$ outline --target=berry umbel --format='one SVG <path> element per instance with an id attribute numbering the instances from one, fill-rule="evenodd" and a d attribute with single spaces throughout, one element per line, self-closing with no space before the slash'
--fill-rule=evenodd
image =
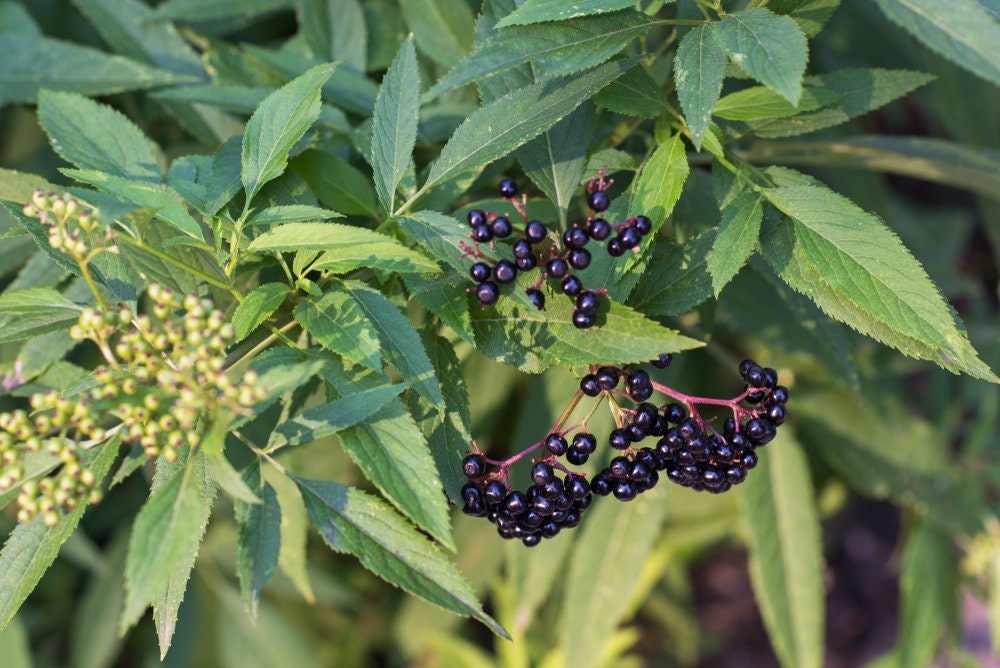
<path id="1" fill-rule="evenodd" d="M 577 525 L 595 496 L 611 496 L 626 503 L 654 487 L 663 479 L 690 489 L 719 494 L 744 481 L 758 462 L 758 449 L 771 441 L 787 416 L 788 388 L 778 384 L 778 372 L 745 359 L 738 370 L 746 384 L 742 392 L 729 400 L 690 396 L 653 380 L 647 371 L 635 365 L 594 367 L 581 379 L 579 389 L 556 424 L 543 439 L 505 460 L 492 460 L 475 448 L 463 461 L 463 472 L 470 481 L 461 489 L 464 513 L 490 520 L 503 538 L 519 539 L 529 547 Z M 567 467 L 584 465 L 597 450 L 599 438 L 587 429 L 587 420 L 606 399 L 617 423 L 604 440 L 615 455 L 591 480 Z M 531 485 L 521 492 L 512 484 L 510 467 L 538 451 L 530 469 Z M 565 426 L 584 397 L 598 398 L 579 424 Z M 706 419 L 699 411 L 708 406 L 729 414 L 717 430 L 714 417 Z M 673 356 L 665 353 L 648 363 L 659 370 L 670 366 Z M 650 400 L 656 393 L 665 397 L 665 401 Z"/>
<path id="2" fill-rule="evenodd" d="M 507 178 L 500 181 L 498 188 L 501 197 L 510 203 L 523 219 L 523 225 L 514 224 L 508 217 L 478 209 L 471 209 L 467 215 L 470 243 L 462 242 L 462 257 L 474 259 L 469 275 L 478 285 L 470 289 L 484 308 L 496 303 L 501 295 L 500 286 L 515 282 L 519 274 L 540 268 L 539 278 L 524 291 L 531 303 L 540 310 L 545 310 L 545 295 L 541 287 L 550 279 L 558 280 L 563 293 L 575 300 L 575 306 L 571 318 L 573 325 L 582 329 L 593 327 L 598 321 L 603 290 L 586 289 L 577 272 L 587 269 L 593 261 L 592 251 L 586 247 L 592 242 L 606 242 L 606 250 L 611 257 L 618 257 L 639 247 L 644 237 L 653 231 L 652 221 L 646 216 L 636 216 L 614 226 L 601 216 L 613 203 L 608 191 L 614 181 L 606 178 L 603 169 L 598 176 L 585 183 L 586 197 L 591 216 L 582 224 L 569 226 L 561 235 L 549 235 L 549 229 L 541 221 L 529 219 L 526 212 L 526 196 L 518 198 L 519 188 L 514 180 Z M 510 238 L 514 239 L 510 250 L 513 260 L 506 257 L 507 247 L 496 242 Z"/>

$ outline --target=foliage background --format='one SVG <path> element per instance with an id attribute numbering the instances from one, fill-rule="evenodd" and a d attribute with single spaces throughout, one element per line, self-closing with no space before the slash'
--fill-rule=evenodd
<path id="1" fill-rule="evenodd" d="M 335 554 L 310 534 L 307 564 L 280 571 L 263 592 L 256 624 L 245 613 L 235 572 L 237 532 L 228 498 L 220 498 L 185 597 L 166 665 L 558 665 L 575 656 L 573 665 L 777 665 L 839 665 L 922 666 L 935 659 L 974 666 L 992 650 L 977 638 L 1000 629 L 1000 557 L 994 500 L 1000 395 L 996 386 L 913 360 L 827 320 L 794 295 L 756 257 L 720 295 L 659 319 L 710 345 L 680 356 L 663 378 L 684 391 L 721 396 L 737 389 L 736 362 L 747 354 L 780 370 L 794 390 L 792 432 L 765 449 L 757 485 L 716 498 L 664 487 L 630 506 L 608 506 L 577 531 L 530 551 L 499 542 L 491 526 L 453 513 L 455 560 L 515 642 L 494 638 L 481 626 L 445 613 L 384 584 L 348 556 Z M 929 73 L 936 78 L 901 100 L 804 139 L 736 142 L 729 148 L 751 163 L 795 165 L 884 219 L 914 254 L 963 319 L 974 347 L 989 366 L 1000 369 L 997 290 L 1000 220 L 995 197 L 1000 185 L 1000 89 L 927 48 L 870 2 L 845 0 L 810 46 L 809 74 L 855 67 L 897 68 Z M 129 524 L 148 494 L 148 481 L 135 475 L 89 514 L 0 639 L 6 665 L 155 665 L 159 662 L 155 632 L 148 618 L 121 639 L 117 634 Z M 574 389 L 577 380 L 564 368 L 531 377 L 457 344 L 471 407 L 471 432 L 489 452 L 515 451 L 542 436 Z M 381 0 L 358 4 L 368 25 L 367 70 L 377 83 L 409 30 L 414 33 L 425 90 L 471 47 L 476 3 L 454 0 L 396 3 Z M 279 46 L 299 29 L 290 2 L 245 3 L 248 15 L 191 22 L 183 14 L 213 3 L 174 3 L 182 34 L 207 54 L 216 74 L 265 78 L 244 54 Z M 114 52 L 129 45 L 102 32 L 116 22 L 93 11 L 101 2 L 0 2 L 0 37 L 9 41 L 43 35 Z M 65 183 L 64 163 L 48 143 L 32 105 L 6 105 L 0 112 L 0 165 Z M 157 95 L 121 92 L 101 99 L 130 116 L 171 158 L 216 150 L 211 137 L 182 131 Z M 690 240 L 719 224 L 706 154 L 687 146 L 693 170 L 672 218 L 671 235 L 695 265 L 705 256 Z M 288 468 L 364 487 L 365 479 L 331 438 L 293 449 L 281 458 Z M 418 160 L 428 161 L 477 101 L 468 88 L 423 112 Z M 29 257 L 32 241 L 12 234 L 0 240 L 0 266 L 6 286 L 65 282 L 65 277 Z M 787 572 L 785 582 L 769 581 L 761 536 L 774 533 L 788 553 L 775 559 L 794 566 L 796 550 L 811 542 L 810 527 L 821 528 L 825 572 Z M 442 209 L 491 197 L 496 179 L 520 170 L 509 156 L 425 205 Z M 638 159 L 654 123 L 595 111 L 593 148 L 615 141 L 616 133 L 635 133 Z M 209 112 L 213 131 L 236 134 L 260 97 L 230 94 L 224 114 Z M 777 655 L 768 647 L 742 563 L 749 544 L 755 587 Z M 423 47 L 442 22 L 458 24 L 453 52 Z M 354 215 L 378 214 L 375 192 L 366 181 Z M 781 526 L 754 525 L 762 504 L 774 504 Z M 945 140 L 929 146 L 879 140 L 895 136 Z M 668 88 L 670 57 L 663 57 L 651 71 Z M 271 64 L 265 84 L 273 88 L 291 77 Z M 20 347 L 3 344 L 0 359 L 9 369 Z M 279 495 L 292 493 L 286 479 L 268 476 Z M 351 121 L 365 132 L 364 114 L 349 110 Z M 365 163 L 349 151 L 345 156 L 361 174 Z"/>

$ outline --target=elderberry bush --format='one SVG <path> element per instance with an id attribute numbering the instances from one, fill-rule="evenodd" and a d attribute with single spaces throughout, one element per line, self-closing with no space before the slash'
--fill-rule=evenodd
<path id="1" fill-rule="evenodd" d="M 619 224 L 610 224 L 602 215 L 612 204 L 608 191 L 614 180 L 606 180 L 604 170 L 596 177 L 585 184 L 590 215 L 582 225 L 574 224 L 557 236 L 541 221 L 529 219 L 526 210 L 526 198 L 516 200 L 519 190 L 515 180 L 505 178 L 499 182 L 498 189 L 502 198 L 510 202 L 523 219 L 523 224 L 513 224 L 508 217 L 478 209 L 471 209 L 466 216 L 471 244 L 463 244 L 463 256 L 475 260 L 469 268 L 469 275 L 476 284 L 473 290 L 482 307 L 493 306 L 501 296 L 501 286 L 513 283 L 521 272 L 527 273 L 539 269 L 539 278 L 524 291 L 532 303 L 539 310 L 545 310 L 545 295 L 540 288 L 548 280 L 559 281 L 561 292 L 575 302 L 570 321 L 579 329 L 589 329 L 596 324 L 604 289 L 588 289 L 577 272 L 585 270 L 593 262 L 589 242 L 606 242 L 606 252 L 613 257 L 620 257 L 626 252 L 638 248 L 644 237 L 652 233 L 652 220 L 644 215 L 634 216 Z M 514 240 L 512 247 L 513 261 L 496 256 L 496 242 L 510 239 Z"/>
<path id="2" fill-rule="evenodd" d="M 787 416 L 788 388 L 779 384 L 777 371 L 748 359 L 740 363 L 739 372 L 746 384 L 742 392 L 728 401 L 689 396 L 652 380 L 648 372 L 636 365 L 595 367 L 581 379 L 574 403 L 585 396 L 608 400 L 619 417 L 618 424 L 604 439 L 613 455 L 609 464 L 590 479 L 566 467 L 584 465 L 597 451 L 599 438 L 582 425 L 566 428 L 558 423 L 544 439 L 506 460 L 496 461 L 475 450 L 462 461 L 462 472 L 469 480 L 462 489 L 463 513 L 489 519 L 503 539 L 519 539 L 529 547 L 579 524 L 584 511 L 593 503 L 593 496 L 612 496 L 624 503 L 653 488 L 663 479 L 693 490 L 719 494 L 743 482 L 758 462 L 757 450 L 771 441 Z M 542 452 L 531 467 L 531 485 L 521 491 L 511 480 L 510 465 L 538 450 Z M 703 417 L 698 406 L 721 405 L 731 412 L 718 431 L 710 419 Z M 673 355 L 663 353 L 649 364 L 659 370 L 669 367 Z M 651 401 L 656 393 L 664 397 L 663 401 Z"/>

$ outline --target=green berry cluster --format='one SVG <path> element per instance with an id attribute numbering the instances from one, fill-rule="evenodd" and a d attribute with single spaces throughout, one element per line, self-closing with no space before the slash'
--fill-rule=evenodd
<path id="1" fill-rule="evenodd" d="M 103 225 L 98 210 L 89 210 L 69 193 L 58 194 L 54 193 L 45 194 L 41 189 L 35 189 L 31 202 L 24 205 L 23 211 L 26 216 L 39 219 L 41 223 L 48 227 L 49 244 L 53 248 L 63 252 L 80 265 L 85 265 L 95 256 L 102 251 L 117 253 L 118 249 L 114 241 L 114 234 L 110 228 Z"/>
<path id="2" fill-rule="evenodd" d="M 18 499 L 18 520 L 25 522 L 41 513 L 49 526 L 84 499 L 94 503 L 101 497 L 93 473 L 86 468 L 87 450 L 117 433 L 127 443 L 140 446 L 147 456 L 175 460 L 182 447 L 198 447 L 209 420 L 225 419 L 245 412 L 267 394 L 257 383 L 256 373 L 250 369 L 235 381 L 226 376 L 225 355 L 235 331 L 211 300 L 192 295 L 181 297 L 170 289 L 153 284 L 147 292 L 152 304 L 151 315 L 137 314 L 124 305 L 104 310 L 85 308 L 70 332 L 73 339 L 94 341 L 109 364 L 94 370 L 96 385 L 83 395 L 67 396 L 50 391 L 31 396 L 31 413 L 20 410 L 0 414 L 0 492 L 14 486 L 24 478 L 22 454 L 44 449 L 59 458 L 62 465 L 51 477 L 23 482 Z"/>

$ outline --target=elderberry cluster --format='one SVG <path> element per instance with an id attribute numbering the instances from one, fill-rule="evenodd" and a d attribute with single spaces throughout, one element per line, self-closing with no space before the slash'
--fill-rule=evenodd
<path id="1" fill-rule="evenodd" d="M 463 460 L 463 472 L 471 481 L 462 488 L 465 514 L 490 519 L 504 538 L 519 538 L 529 547 L 565 528 L 576 526 L 596 495 L 630 501 L 639 494 L 655 487 L 662 478 L 694 490 L 721 493 L 742 482 L 758 462 L 757 449 L 770 442 L 787 416 L 788 388 L 778 384 L 778 372 L 745 359 L 738 369 L 747 386 L 737 397 L 725 400 L 689 396 L 653 381 L 646 370 L 631 365 L 594 367 L 581 379 L 578 397 L 606 397 L 619 417 L 616 428 L 607 435 L 607 444 L 618 454 L 588 482 L 582 474 L 571 472 L 560 460 L 575 466 L 585 464 L 598 448 L 598 437 L 586 430 L 586 423 L 563 430 L 559 425 L 541 441 L 505 461 L 492 461 L 476 450 Z M 524 492 L 510 489 L 508 467 L 537 448 L 546 453 L 531 466 L 532 485 Z M 723 421 L 721 433 L 697 409 L 707 404 L 733 413 Z M 670 365 L 673 356 L 665 353 L 649 363 L 660 370 Z M 657 391 L 672 399 L 660 404 L 649 401 Z M 635 408 L 624 408 L 617 402 L 627 397 Z M 499 469 L 489 473 L 490 465 Z"/>
<path id="2" fill-rule="evenodd" d="M 512 179 L 503 179 L 499 185 L 500 195 L 514 206 L 524 219 L 523 227 L 514 225 L 509 218 L 477 209 L 468 212 L 467 221 L 473 246 L 464 245 L 463 256 L 476 259 L 468 272 L 476 284 L 475 295 L 484 307 L 497 303 L 502 286 L 513 282 L 519 273 L 541 267 L 541 278 L 525 290 L 528 297 L 538 310 L 545 310 L 545 295 L 540 288 L 547 279 L 559 279 L 561 291 L 575 302 L 571 320 L 577 328 L 586 329 L 594 326 L 603 290 L 586 289 L 581 279 L 572 270 L 582 271 L 591 264 L 592 254 L 586 247 L 591 240 L 601 242 L 607 240 L 606 251 L 613 257 L 619 257 L 628 250 L 637 248 L 643 237 L 652 232 L 652 221 L 646 216 L 636 216 L 619 225 L 613 225 L 599 215 L 610 207 L 611 199 L 607 192 L 613 181 L 604 179 L 603 169 L 600 175 L 586 184 L 587 200 L 591 213 L 584 225 L 574 225 L 565 231 L 558 240 L 550 239 L 548 228 L 540 221 L 527 219 L 523 199 L 517 202 L 518 186 Z M 492 244 L 496 240 L 510 238 L 516 231 L 519 235 L 512 247 L 513 259 L 491 259 L 480 249 L 480 244 Z"/>

